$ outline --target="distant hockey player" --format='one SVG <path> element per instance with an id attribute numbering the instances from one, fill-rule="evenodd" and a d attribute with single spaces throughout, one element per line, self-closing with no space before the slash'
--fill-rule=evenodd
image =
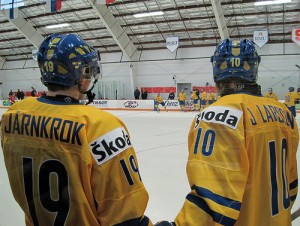
<path id="1" fill-rule="evenodd" d="M 200 103 L 201 109 L 199 110 L 201 110 L 205 108 L 207 104 L 207 94 L 205 90 L 203 89 L 202 88 L 201 98 L 200 96 L 201 105 Z"/>
<path id="2" fill-rule="evenodd" d="M 291 226 L 291 210 L 297 194 L 298 179 L 297 172 L 297 160 L 296 155 L 299 139 L 298 129 L 296 121 L 286 106 L 278 101 L 262 97 L 260 87 L 257 83 L 258 66 L 261 58 L 257 55 L 254 44 L 249 40 L 233 41 L 227 38 L 218 45 L 211 59 L 213 66 L 213 77 L 218 90 L 222 97 L 216 102 L 206 108 L 196 116 L 191 126 L 188 138 L 189 155 L 187 166 L 187 172 L 191 191 L 186 197 L 184 205 L 175 220 L 176 226 L 214 226 L 218 225 L 235 226 Z"/>
<path id="3" fill-rule="evenodd" d="M 296 93 L 294 87 L 289 87 L 289 92 L 285 94 L 285 100 L 284 104 L 286 105 L 293 115 L 295 118 L 296 116 L 296 110 L 295 106 L 299 97 L 298 98 L 298 93 Z"/>
<path id="4" fill-rule="evenodd" d="M 159 92 L 154 98 L 154 102 L 155 106 L 157 112 L 160 112 L 159 105 L 162 105 L 167 112 L 167 109 L 164 101 L 163 100 L 163 99 L 160 94 Z"/>
<path id="5" fill-rule="evenodd" d="M 215 102 L 215 94 L 211 91 L 213 90 L 209 90 L 209 92 L 207 98 L 207 104 L 210 105 L 214 102 Z"/>
<path id="6" fill-rule="evenodd" d="M 278 101 L 278 98 L 276 94 L 274 93 L 272 88 L 269 88 L 267 94 L 266 92 L 264 96 L 270 98 L 272 98 Z"/>
<path id="7" fill-rule="evenodd" d="M 191 98 L 193 101 L 193 106 L 192 110 L 195 111 L 197 111 L 199 108 L 198 101 L 199 103 L 199 91 L 196 86 L 194 87 L 193 88 L 193 92 L 192 90 Z"/>
<path id="8" fill-rule="evenodd" d="M 180 93 L 178 95 L 178 100 L 180 108 L 181 111 L 185 111 L 185 106 L 186 96 L 186 92 L 185 94 L 184 89 L 182 89 Z"/>
<path id="9" fill-rule="evenodd" d="M 83 105 L 78 102 L 93 89 L 94 85 L 101 76 L 102 71 L 98 52 L 78 36 L 71 34 L 52 34 L 43 41 L 38 52 L 38 64 L 40 68 L 42 82 L 48 89 L 46 97 L 29 97 L 13 105 L 4 114 L 2 118 L 2 144 L 5 163 L 12 191 L 16 200 L 24 212 L 26 225 L 102 226 L 117 225 L 129 225 L 142 226 L 153 225 L 144 214 L 148 200 L 148 194 L 141 179 L 135 151 L 132 145 L 129 133 L 125 125 L 119 118 L 92 106 Z"/>

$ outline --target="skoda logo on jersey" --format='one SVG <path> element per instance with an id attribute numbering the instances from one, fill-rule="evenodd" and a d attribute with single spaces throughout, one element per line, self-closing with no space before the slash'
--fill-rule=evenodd
<path id="1" fill-rule="evenodd" d="M 124 106 L 127 108 L 136 108 L 138 106 L 138 102 L 134 101 L 128 101 L 124 103 Z"/>
<path id="2" fill-rule="evenodd" d="M 226 107 L 216 106 L 212 106 L 205 109 L 196 116 L 195 130 L 198 127 L 202 120 L 203 121 L 213 123 L 222 124 L 230 128 L 235 129 L 236 129 L 240 119 L 242 116 L 243 112 L 239 110 Z"/>
<path id="3" fill-rule="evenodd" d="M 114 130 L 107 133 L 93 141 L 89 144 L 90 148 L 90 150 L 97 164 L 100 165 L 111 159 L 125 150 L 132 147 L 131 142 L 129 138 L 129 136 L 124 128 L 120 127 L 115 129 Z"/>

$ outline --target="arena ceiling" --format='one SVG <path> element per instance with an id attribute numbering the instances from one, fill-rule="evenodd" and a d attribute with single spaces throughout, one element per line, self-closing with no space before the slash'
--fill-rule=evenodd
<path id="1" fill-rule="evenodd" d="M 235 39 L 248 38 L 252 39 L 254 30 L 269 30 L 269 43 L 291 43 L 291 28 L 300 28 L 300 0 L 294 0 L 290 3 L 264 6 L 254 6 L 255 0 L 155 0 L 118 0 L 113 3 L 105 5 L 95 5 L 95 0 L 62 0 L 62 9 L 55 13 L 46 12 L 46 3 L 42 0 L 26 0 L 25 5 L 19 8 L 19 18 L 9 20 L 5 17 L 4 12 L 0 13 L 0 57 L 7 61 L 32 59 L 32 50 L 37 48 L 43 39 L 51 33 L 76 33 L 103 53 L 116 52 L 122 52 L 132 59 L 135 53 L 140 51 L 166 48 L 166 38 L 172 36 L 179 36 L 179 48 L 211 46 L 215 46 L 221 39 L 228 37 Z M 164 15 L 140 18 L 132 16 L 137 13 L 163 11 Z M 71 26 L 61 28 L 49 29 L 45 26 L 62 23 L 67 23 Z"/>

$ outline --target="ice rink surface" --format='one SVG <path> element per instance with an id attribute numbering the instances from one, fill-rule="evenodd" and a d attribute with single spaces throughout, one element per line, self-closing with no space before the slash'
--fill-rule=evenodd
<path id="1" fill-rule="evenodd" d="M 146 214 L 154 222 L 161 220 L 173 220 L 179 211 L 185 199 L 186 194 L 190 191 L 186 175 L 186 165 L 188 153 L 187 148 L 187 137 L 190 125 L 196 113 L 190 112 L 160 112 L 160 113 L 144 111 L 109 111 L 123 120 L 127 127 L 131 136 L 131 141 L 136 151 L 139 164 L 139 168 L 142 178 L 150 196 Z M 0 154 L 0 226 L 24 226 L 24 216 L 14 199 L 10 190 L 8 179 L 4 164 L 2 151 L 1 149 Z M 296 202 L 293 208 L 293 212 L 300 207 L 300 195 L 298 195 Z M 300 217 L 291 224 L 295 226 L 300 226 Z M 298 170 L 300 176 L 300 153 L 298 148 Z M 297 120 L 299 126 L 300 124 L 300 115 L 298 113 Z M 0 109 L 1 116 L 5 109 Z"/>

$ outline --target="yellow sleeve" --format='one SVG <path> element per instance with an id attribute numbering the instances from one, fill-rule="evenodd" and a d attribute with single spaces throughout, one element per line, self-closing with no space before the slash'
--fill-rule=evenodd
<path id="1" fill-rule="evenodd" d="M 148 194 L 144 186 L 139 170 L 138 163 L 134 149 L 131 143 L 129 133 L 123 123 L 118 119 L 111 118 L 110 120 L 106 120 L 107 125 L 102 125 L 102 127 L 113 127 L 108 131 L 107 131 L 101 136 L 92 141 L 90 144 L 92 146 L 93 164 L 91 170 L 91 185 L 96 203 L 97 203 L 98 218 L 102 225 L 118 225 L 127 226 L 125 225 L 145 226 L 152 225 L 151 221 L 147 218 L 144 214 L 148 201 Z"/>
<path id="2" fill-rule="evenodd" d="M 298 180 L 297 163 L 297 159 L 295 158 L 296 159 L 291 159 L 289 160 L 293 163 L 290 164 L 291 166 L 289 177 L 290 184 L 289 185 L 290 195 L 290 199 L 293 204 L 294 204 L 295 201 L 297 196 L 298 190 Z M 293 125 L 296 127 L 294 131 L 297 133 L 292 135 L 298 138 L 298 139 L 294 139 L 295 142 L 293 144 L 294 147 L 290 148 L 290 150 L 298 150 L 299 133 L 298 127 L 296 123 Z"/>

